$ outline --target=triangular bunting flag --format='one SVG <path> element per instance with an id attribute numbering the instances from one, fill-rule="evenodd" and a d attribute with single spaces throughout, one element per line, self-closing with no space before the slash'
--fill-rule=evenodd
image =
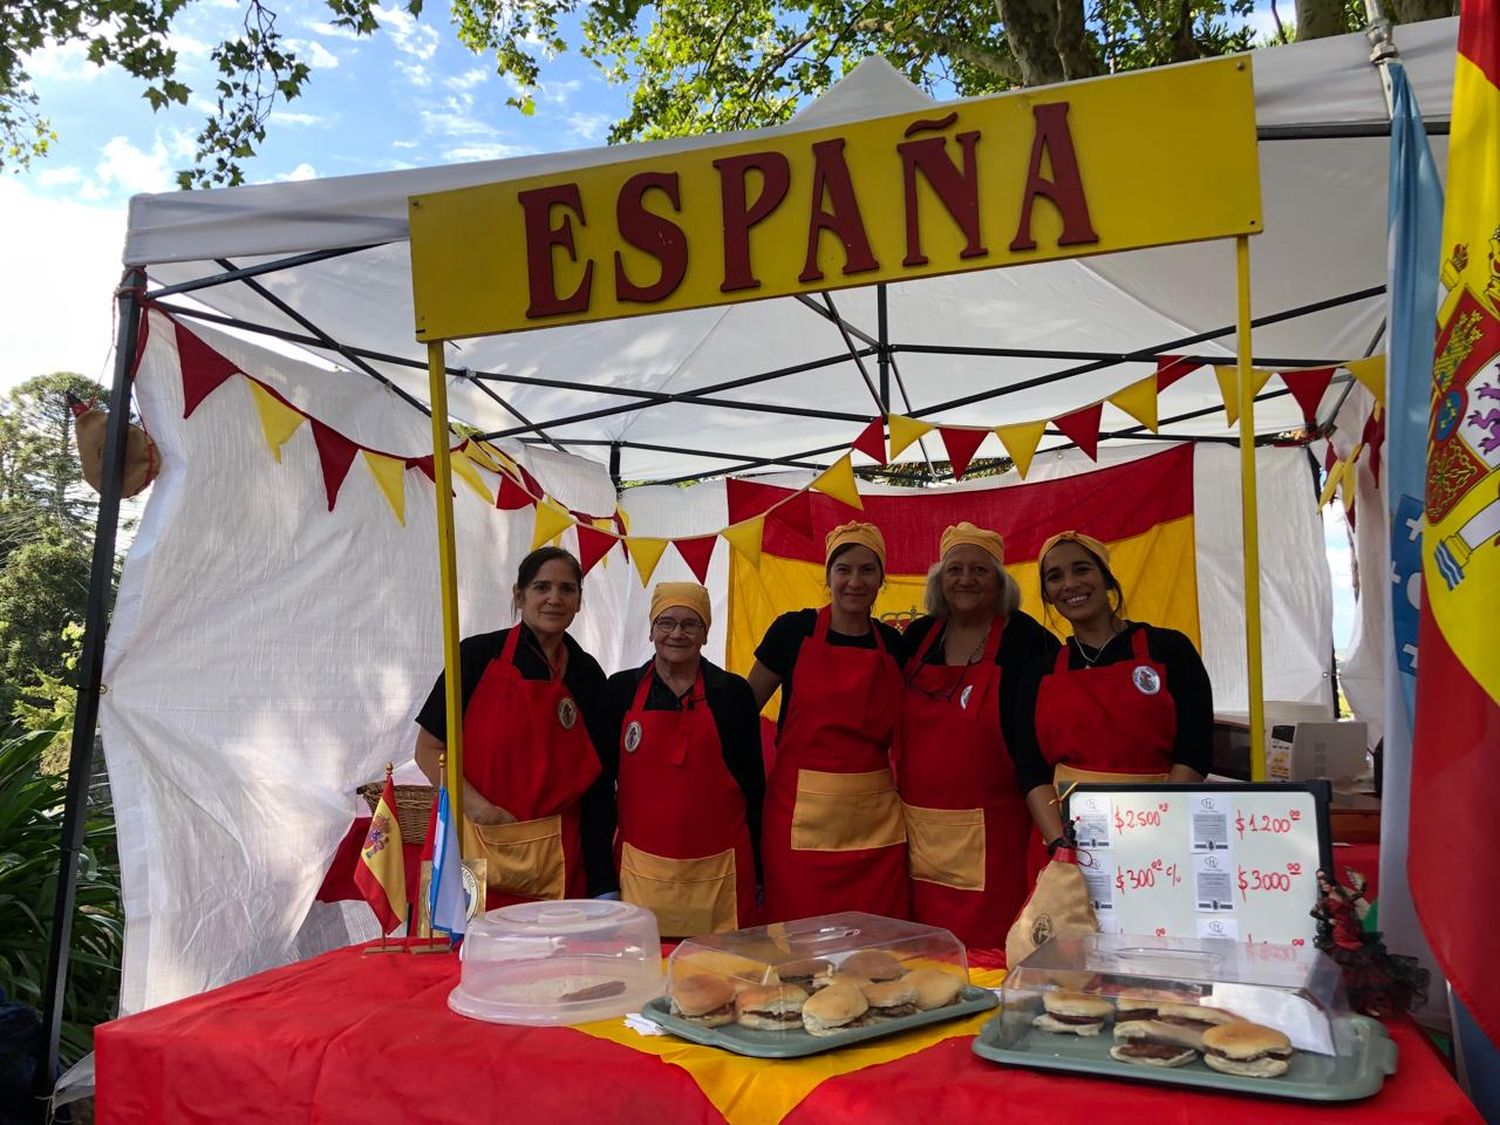
<path id="1" fill-rule="evenodd" d="M 1213 368 L 1224 404 L 1228 426 L 1235 425 L 1239 417 L 1239 408 L 1237 367 L 1233 365 L 1218 365 Z M 1257 368 L 1252 368 L 1254 394 L 1257 398 L 1274 372 Z"/>
<path id="2" fill-rule="evenodd" d="M 1158 406 L 1157 399 L 1159 388 L 1157 376 L 1149 376 L 1123 388 L 1107 400 L 1154 433 L 1158 432 Z"/>
<path id="3" fill-rule="evenodd" d="M 536 503 L 535 499 L 524 490 L 520 484 L 507 473 L 501 472 L 499 487 L 495 500 L 496 509 L 510 511 L 519 510 Z"/>
<path id="4" fill-rule="evenodd" d="M 1047 421 L 1043 421 L 1020 423 L 997 427 L 994 431 L 1009 455 L 1022 479 L 1026 476 L 1038 445 L 1045 431 Z"/>
<path id="5" fill-rule="evenodd" d="M 545 496 L 545 490 L 534 476 L 524 467 L 516 463 L 512 462 L 522 485 L 531 495 L 539 499 Z"/>
<path id="6" fill-rule="evenodd" d="M 954 478 L 961 479 L 979 446 L 992 431 L 987 429 L 976 429 L 965 427 L 938 426 L 938 431 L 943 442 Z"/>
<path id="7" fill-rule="evenodd" d="M 387 500 L 400 524 L 404 527 L 404 481 L 406 466 L 403 459 L 390 457 L 367 450 L 362 450 L 363 457 L 381 492 Z"/>
<path id="8" fill-rule="evenodd" d="M 804 489 L 786 500 L 776 505 L 766 513 L 766 518 L 809 542 L 814 542 L 811 498 L 809 492 Z"/>
<path id="9" fill-rule="evenodd" d="M 339 491 L 356 454 L 360 451 L 360 447 L 343 435 L 315 419 L 309 419 L 316 444 L 323 473 L 329 511 L 333 511 Z"/>
<path id="10" fill-rule="evenodd" d="M 531 550 L 535 550 L 551 541 L 575 524 L 574 517 L 549 497 L 536 505 L 536 514 L 531 546 Z"/>
<path id="11" fill-rule="evenodd" d="M 1162 391 L 1204 364 L 1200 361 L 1196 361 L 1173 355 L 1161 355 L 1156 358 L 1157 368 L 1155 379 L 1157 390 Z"/>
<path id="12" fill-rule="evenodd" d="M 253 379 L 247 379 L 262 426 L 264 436 L 277 462 L 281 463 L 281 447 L 296 431 L 306 419 L 304 415 L 283 401 L 272 391 Z"/>
<path id="13" fill-rule="evenodd" d="M 718 538 L 717 534 L 673 540 L 678 553 L 701 584 L 706 584 L 709 566 Z"/>
<path id="14" fill-rule="evenodd" d="M 669 542 L 666 538 L 650 537 L 631 537 L 627 540 L 632 560 L 641 579 L 643 587 L 649 586 L 650 580 Z"/>
<path id="15" fill-rule="evenodd" d="M 859 435 L 853 444 L 852 448 L 864 453 L 878 465 L 883 466 L 887 464 L 885 433 L 885 418 L 881 416 L 872 420 Z"/>
<path id="16" fill-rule="evenodd" d="M 1380 354 L 1349 362 L 1341 365 L 1367 389 L 1383 407 L 1385 400 L 1386 374 L 1386 355 Z"/>
<path id="17" fill-rule="evenodd" d="M 1331 500 L 1349 468 L 1348 462 L 1341 460 L 1337 460 L 1326 474 L 1325 481 L 1319 497 L 1319 508 L 1326 506 Z"/>
<path id="18" fill-rule="evenodd" d="M 579 521 L 577 528 L 580 566 L 583 574 L 587 575 L 597 562 L 605 556 L 619 540 L 615 536 Z"/>
<path id="19" fill-rule="evenodd" d="M 810 487 L 852 508 L 863 509 L 863 503 L 858 493 L 856 480 L 852 468 L 852 455 L 846 454 L 812 481 Z"/>
<path id="20" fill-rule="evenodd" d="M 1102 403 L 1095 403 L 1076 411 L 1052 419 L 1053 424 L 1092 460 L 1097 460 L 1097 451 Z"/>
<path id="21" fill-rule="evenodd" d="M 462 443 L 455 452 L 459 453 L 472 461 L 478 466 L 491 472 L 500 473 L 500 466 L 482 444 L 470 438 Z"/>
<path id="22" fill-rule="evenodd" d="M 1279 372 L 1282 380 L 1300 406 L 1306 425 L 1312 427 L 1317 425 L 1317 410 L 1334 374 L 1334 367 L 1320 368 Z"/>
<path id="23" fill-rule="evenodd" d="M 184 395 L 183 419 L 189 418 L 205 398 L 239 370 L 232 362 L 212 349 L 207 343 L 174 321 L 174 328 Z"/>
<path id="24" fill-rule="evenodd" d="M 408 458 L 405 462 L 406 468 L 417 468 L 431 481 L 435 484 L 436 480 L 434 454 L 418 457 Z"/>
<path id="25" fill-rule="evenodd" d="M 759 516 L 727 527 L 720 535 L 751 565 L 758 568 L 761 559 L 764 518 Z"/>
<path id="26" fill-rule="evenodd" d="M 463 480 L 487 505 L 493 503 L 495 499 L 481 476 L 474 462 L 463 453 L 450 454 L 450 466 L 452 474 Z"/>
<path id="27" fill-rule="evenodd" d="M 928 423 L 898 414 L 890 414 L 889 418 L 890 434 L 889 457 L 893 461 L 908 447 L 931 431 L 935 427 Z"/>
<path id="28" fill-rule="evenodd" d="M 1369 449 L 1369 466 L 1374 484 L 1378 487 L 1380 483 L 1381 463 L 1381 453 L 1385 439 L 1384 409 L 1377 405 L 1366 422 L 1361 435 L 1361 443 Z"/>

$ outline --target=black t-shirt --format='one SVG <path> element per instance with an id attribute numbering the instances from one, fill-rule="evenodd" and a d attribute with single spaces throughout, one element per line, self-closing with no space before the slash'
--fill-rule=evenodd
<path id="1" fill-rule="evenodd" d="M 1014 737 L 1018 694 L 1027 669 L 1033 661 L 1045 657 L 1054 657 L 1059 645 L 1055 636 L 1028 614 L 1016 609 L 1007 619 L 995 660 L 1002 670 L 998 694 L 999 724 L 1008 746 Z M 933 627 L 946 628 L 945 619 L 924 616 L 911 623 L 904 635 L 904 674 L 909 678 L 915 670 L 912 663 L 921 644 Z M 944 664 L 943 639 L 940 635 L 929 648 L 923 659 L 924 664 Z"/>
<path id="2" fill-rule="evenodd" d="M 765 778 L 758 712 L 748 681 L 705 660 L 701 661 L 707 705 L 713 718 L 725 764 L 743 793 L 752 848 L 759 875 L 761 812 L 764 798 Z M 621 733 L 647 665 L 615 673 L 607 680 L 612 738 L 598 745 L 601 761 L 612 783 L 618 776 Z M 644 710 L 681 711 L 683 702 L 653 669 Z M 670 816 L 672 811 L 664 808 L 661 815 Z"/>
<path id="3" fill-rule="evenodd" d="M 1152 660 L 1164 666 L 1166 686 L 1175 703 L 1177 723 L 1172 761 L 1206 776 L 1211 767 L 1213 718 L 1212 686 L 1203 662 L 1191 640 L 1179 631 L 1133 622 L 1109 644 L 1093 667 L 1105 667 L 1133 659 L 1133 633 L 1145 629 L 1147 650 Z M 1038 743 L 1035 726 L 1036 703 L 1042 679 L 1055 672 L 1056 653 L 1035 661 L 1025 672 L 1017 701 L 1016 738 L 1009 744 L 1024 791 L 1052 782 L 1054 768 L 1045 760 Z M 1068 638 L 1069 670 L 1076 671 L 1091 667 L 1082 656 L 1075 639 Z"/>
<path id="4" fill-rule="evenodd" d="M 581 831 L 588 892 L 592 896 L 617 888 L 612 855 L 615 814 L 612 780 L 602 775 L 586 792 L 580 804 Z M 562 679 L 578 707 L 596 754 L 611 735 L 606 677 L 597 661 L 570 636 L 563 636 L 568 658 Z M 460 643 L 460 666 L 463 704 L 466 708 L 489 664 L 500 656 L 510 629 L 465 637 Z M 519 623 L 522 632 L 512 661 L 524 679 L 549 680 L 551 667 L 529 627 Z M 440 672 L 428 698 L 415 718 L 419 726 L 438 740 L 446 741 L 446 672 Z"/>
<path id="5" fill-rule="evenodd" d="M 819 610 L 809 608 L 781 614 L 770 626 L 755 653 L 757 662 L 781 678 L 781 701 L 777 724 L 778 736 L 788 713 L 794 682 L 794 669 L 803 642 L 814 635 Z M 829 628 L 826 641 L 832 646 L 871 649 L 877 647 L 873 633 L 846 635 Z M 904 656 L 904 642 L 900 630 L 875 620 L 886 649 L 899 664 Z"/>

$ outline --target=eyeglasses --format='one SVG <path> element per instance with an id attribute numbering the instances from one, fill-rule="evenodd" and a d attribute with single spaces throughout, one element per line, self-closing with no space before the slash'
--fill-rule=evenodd
<path id="1" fill-rule="evenodd" d="M 665 617 L 654 619 L 652 626 L 655 633 L 666 636 L 679 629 L 688 637 L 700 637 L 706 633 L 706 627 L 701 621 L 694 619 L 677 619 Z"/>

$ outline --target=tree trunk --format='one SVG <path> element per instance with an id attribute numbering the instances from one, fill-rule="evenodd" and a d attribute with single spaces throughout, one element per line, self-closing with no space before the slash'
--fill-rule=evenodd
<path id="1" fill-rule="evenodd" d="M 1086 30 L 1083 0 L 1057 0 L 1057 27 L 1055 48 L 1065 79 L 1070 80 L 1089 77 L 1099 74 L 1102 69 L 1096 52 Z"/>
<path id="2" fill-rule="evenodd" d="M 1454 0 L 1383 0 L 1387 17 L 1398 23 L 1408 23 L 1447 17 L 1458 14 L 1458 3 Z"/>
<path id="3" fill-rule="evenodd" d="M 1064 80 L 1065 76 L 1057 48 L 1058 27 L 1057 0 L 995 0 L 999 16 L 1006 30 L 1006 35 L 1021 72 L 1022 84 L 1028 87 L 1046 85 Z"/>
<path id="4" fill-rule="evenodd" d="M 1297 40 L 1301 41 L 1343 34 L 1350 30 L 1346 23 L 1344 7 L 1341 0 L 1296 0 Z"/>

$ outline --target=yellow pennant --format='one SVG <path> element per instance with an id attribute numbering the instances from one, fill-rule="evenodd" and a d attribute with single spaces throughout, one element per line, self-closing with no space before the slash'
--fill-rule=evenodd
<path id="1" fill-rule="evenodd" d="M 500 473 L 500 466 L 480 442 L 470 439 L 463 444 L 460 451 L 460 455 L 466 457 L 478 466 L 488 471 L 496 473 Z"/>
<path id="2" fill-rule="evenodd" d="M 1355 379 L 1368 389 L 1377 402 L 1383 405 L 1385 400 L 1385 376 L 1386 356 L 1381 354 L 1350 362 L 1342 365 Z"/>
<path id="3" fill-rule="evenodd" d="M 812 481 L 811 488 L 854 508 L 863 509 L 863 504 L 857 489 L 857 484 L 852 467 L 851 455 L 847 453 Z"/>
<path id="4" fill-rule="evenodd" d="M 762 541 L 764 526 L 764 518 L 759 516 L 730 526 L 720 533 L 741 556 L 753 567 L 759 567 L 762 551 Z"/>
<path id="5" fill-rule="evenodd" d="M 656 537 L 627 537 L 626 542 L 632 559 L 642 582 L 643 587 L 649 585 L 651 577 L 670 540 Z"/>
<path id="6" fill-rule="evenodd" d="M 888 418 L 890 433 L 889 459 L 893 462 L 900 453 L 934 429 L 934 425 L 912 418 L 892 413 Z"/>
<path id="7" fill-rule="evenodd" d="M 292 436 L 305 420 L 305 416 L 281 401 L 255 380 L 248 380 L 262 426 L 264 436 L 277 462 L 281 463 L 281 446 Z"/>
<path id="8" fill-rule="evenodd" d="M 463 455 L 450 457 L 451 473 L 460 478 L 489 505 L 494 505 L 495 497 L 484 481 L 473 461 Z"/>
<path id="9" fill-rule="evenodd" d="M 1216 365 L 1213 370 L 1218 383 L 1226 414 L 1226 425 L 1231 426 L 1235 425 L 1239 418 L 1239 403 L 1237 369 L 1236 365 Z M 1254 394 L 1258 396 L 1274 372 L 1262 369 L 1252 368 Z"/>
<path id="10" fill-rule="evenodd" d="M 404 487 L 406 468 L 404 460 L 383 455 L 367 450 L 362 450 L 363 457 L 371 474 L 393 511 L 399 523 L 404 527 Z"/>
<path id="11" fill-rule="evenodd" d="M 487 441 L 471 442 L 471 446 L 477 446 L 479 450 L 501 468 L 514 471 L 516 467 L 515 461 L 496 445 Z"/>
<path id="12" fill-rule="evenodd" d="M 1026 476 L 1038 445 L 1045 431 L 1047 422 L 1043 420 L 996 427 L 994 431 L 1009 455 L 1022 479 Z"/>
<path id="13" fill-rule="evenodd" d="M 1318 500 L 1320 508 L 1327 505 L 1332 499 L 1339 485 L 1343 480 L 1350 466 L 1345 460 L 1338 460 L 1329 470 Z"/>
<path id="14" fill-rule="evenodd" d="M 1154 373 L 1122 389 L 1109 397 L 1109 401 L 1154 433 L 1158 432 L 1158 422 L 1157 377 Z"/>
<path id="15" fill-rule="evenodd" d="M 531 549 L 535 550 L 555 539 L 575 523 L 573 517 L 555 501 L 548 497 L 537 503 L 535 510 L 536 514 Z"/>

